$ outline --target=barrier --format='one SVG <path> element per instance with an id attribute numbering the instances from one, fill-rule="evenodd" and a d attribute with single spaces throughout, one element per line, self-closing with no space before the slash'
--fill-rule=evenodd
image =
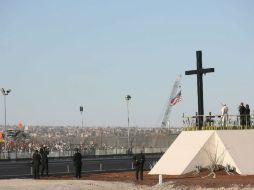
<path id="1" fill-rule="evenodd" d="M 113 155 L 128 155 L 128 149 L 108 149 L 110 150 L 102 149 L 95 149 L 94 151 L 88 152 L 81 150 L 81 154 L 86 157 L 89 156 L 94 156 Z M 27 159 L 32 158 L 32 153 L 30 152 L 0 152 L 0 160 L 8 160 Z M 145 152 L 146 153 L 159 153 L 164 152 L 166 151 L 168 147 L 158 148 L 149 147 L 146 147 L 142 148 L 134 148 L 132 149 L 132 153 L 140 153 L 141 150 Z M 48 156 L 50 158 L 60 158 L 69 157 L 73 156 L 74 151 L 73 150 L 69 150 L 67 151 L 51 151 Z M 117 153 L 117 154 L 114 153 L 118 152 Z"/>
<path id="2" fill-rule="evenodd" d="M 224 115 L 226 116 L 218 115 L 213 115 L 209 114 L 211 115 L 201 115 L 187 116 L 183 116 L 183 130 L 198 130 L 199 118 L 203 118 L 204 123 L 202 129 L 205 130 L 219 130 L 238 129 L 253 129 L 254 127 L 254 116 L 246 115 Z"/>
<path id="3" fill-rule="evenodd" d="M 132 156 L 122 156 L 117 158 L 110 157 L 106 158 L 105 157 L 91 158 L 87 158 L 83 159 L 82 173 L 95 173 L 100 172 L 123 171 L 129 171 L 134 169 L 133 163 Z M 4 161 L 0 162 L 0 178 L 5 178 L 26 177 L 31 177 L 33 171 L 31 161 L 27 160 L 25 161 Z M 49 175 L 73 175 L 74 171 L 74 167 L 71 158 L 64 160 L 49 160 Z M 151 164 L 158 161 L 162 154 L 146 154 L 146 161 L 144 167 L 147 170 L 149 170 Z"/>

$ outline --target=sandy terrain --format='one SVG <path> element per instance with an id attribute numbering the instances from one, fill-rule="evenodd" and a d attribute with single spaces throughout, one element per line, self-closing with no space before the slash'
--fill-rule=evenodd
<path id="1" fill-rule="evenodd" d="M 100 190 L 104 190 L 109 189 L 114 190 L 141 189 L 142 189 L 142 186 L 138 187 L 135 186 L 135 184 L 115 182 L 98 181 L 84 180 L 37 180 L 37 181 L 30 179 L 13 179 L 9 180 L 1 180 L 0 183 L 0 189 L 3 190 L 71 190 Z"/>
<path id="2" fill-rule="evenodd" d="M 77 180 L 71 176 L 52 176 L 48 178 L 42 178 L 38 180 L 28 179 L 18 179 L 0 180 L 0 190 L 65 190 L 69 189 L 74 190 L 116 190 L 138 190 L 142 189 L 147 190 L 156 190 L 177 189 L 177 190 L 184 189 L 232 189 L 254 189 L 254 176 L 243 176 L 235 175 L 229 176 L 222 172 L 217 173 L 216 179 L 210 177 L 206 178 L 201 177 L 208 175 L 205 172 L 199 175 L 195 176 L 191 174 L 180 176 L 168 176 L 163 178 L 164 182 L 162 185 L 158 185 L 158 176 L 153 176 L 147 175 L 146 171 L 143 181 L 136 181 L 134 178 L 134 172 L 120 172 L 118 173 L 107 173 L 97 174 L 83 175 L 82 179 Z"/>

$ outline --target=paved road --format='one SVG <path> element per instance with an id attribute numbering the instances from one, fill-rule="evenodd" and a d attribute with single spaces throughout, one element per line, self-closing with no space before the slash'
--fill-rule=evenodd
<path id="1" fill-rule="evenodd" d="M 124 156 L 126 157 L 110 158 L 89 158 L 83 160 L 82 172 L 88 172 L 86 173 L 92 172 L 119 171 L 129 170 L 133 169 L 132 157 Z M 31 165 L 31 161 L 0 161 L 0 178 L 24 177 L 32 176 L 31 175 L 32 170 Z M 49 174 L 54 175 L 66 174 L 70 174 L 74 172 L 73 164 L 71 159 L 64 160 L 49 160 Z M 149 169 L 157 162 L 161 155 L 156 155 L 154 156 L 146 156 L 145 169 Z"/>

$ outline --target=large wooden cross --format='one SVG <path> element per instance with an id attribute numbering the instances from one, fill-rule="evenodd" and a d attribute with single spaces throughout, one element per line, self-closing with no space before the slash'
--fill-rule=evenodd
<path id="1" fill-rule="evenodd" d="M 203 69 L 202 64 L 202 51 L 196 51 L 197 63 L 197 70 L 195 70 L 185 71 L 185 75 L 191 75 L 196 74 L 197 76 L 197 84 L 198 102 L 198 126 L 199 130 L 202 130 L 203 122 L 204 111 L 203 94 L 203 74 L 209 73 L 210 72 L 214 72 L 214 68 L 211 68 Z"/>

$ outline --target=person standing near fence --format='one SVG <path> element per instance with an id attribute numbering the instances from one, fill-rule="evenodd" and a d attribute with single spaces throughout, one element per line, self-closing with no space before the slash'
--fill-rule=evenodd
<path id="1" fill-rule="evenodd" d="M 250 127 L 251 126 L 250 115 L 250 109 L 248 104 L 246 104 L 246 108 L 245 112 L 246 116 L 246 121 L 247 127 Z"/>
<path id="2" fill-rule="evenodd" d="M 145 153 L 144 155 L 142 151 L 141 150 L 140 157 L 140 179 L 143 180 L 143 174 L 145 159 Z"/>
<path id="3" fill-rule="evenodd" d="M 40 178 L 39 173 L 40 163 L 41 157 L 38 151 L 39 150 L 35 150 L 35 151 L 32 158 L 33 171 L 33 175 L 34 179 L 38 179 Z"/>
<path id="4" fill-rule="evenodd" d="M 222 124 L 225 128 L 227 126 L 228 116 L 228 108 L 226 104 L 222 104 L 221 112 Z"/>
<path id="5" fill-rule="evenodd" d="M 138 180 L 139 179 L 139 175 L 140 176 L 140 180 L 143 180 L 143 173 L 145 160 L 145 156 L 141 150 L 141 153 L 137 155 L 134 155 L 133 158 L 133 162 L 135 167 L 136 173 L 135 172 L 136 180 Z"/>
<path id="6" fill-rule="evenodd" d="M 134 155 L 133 158 L 133 164 L 135 168 L 135 175 L 137 181 L 139 178 L 139 162 L 138 155 Z"/>
<path id="7" fill-rule="evenodd" d="M 240 120 L 240 124 L 241 126 L 245 126 L 246 124 L 245 116 L 246 112 L 246 109 L 243 102 L 242 101 L 239 107 Z"/>
<path id="8" fill-rule="evenodd" d="M 208 116 L 206 116 L 206 121 L 209 125 L 210 126 L 214 125 L 214 119 L 211 119 L 215 117 L 216 116 L 212 116 L 212 114 L 210 111 Z"/>
<path id="9" fill-rule="evenodd" d="M 76 152 L 73 157 L 73 161 L 75 170 L 75 176 L 77 179 L 81 178 L 82 161 L 82 157 L 81 153 L 80 153 L 78 148 L 75 149 Z"/>
<path id="10" fill-rule="evenodd" d="M 44 174 L 44 169 L 45 171 L 47 176 L 49 176 L 48 173 L 48 157 L 49 151 L 47 149 L 46 145 L 44 145 L 43 148 L 40 149 L 41 161 L 41 176 L 45 175 Z"/>

